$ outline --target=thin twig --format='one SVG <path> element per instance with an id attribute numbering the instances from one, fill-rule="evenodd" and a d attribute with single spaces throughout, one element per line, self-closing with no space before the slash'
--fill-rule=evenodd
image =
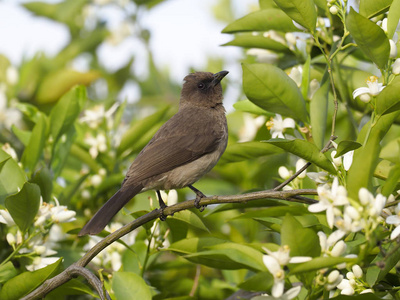
<path id="1" fill-rule="evenodd" d="M 194 297 L 196 291 L 198 287 L 201 271 L 201 267 L 200 265 L 196 265 L 196 273 L 194 279 L 194 283 L 191 290 L 189 295 L 190 297 Z"/>

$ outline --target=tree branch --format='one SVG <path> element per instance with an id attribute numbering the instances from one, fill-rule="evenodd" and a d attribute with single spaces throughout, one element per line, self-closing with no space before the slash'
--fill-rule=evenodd
<path id="1" fill-rule="evenodd" d="M 102 299 L 105 299 L 103 293 L 101 282 L 89 271 L 84 268 L 95 256 L 108 246 L 123 236 L 148 222 L 156 219 L 160 217 L 161 213 L 161 209 L 156 209 L 140 217 L 107 236 L 88 251 L 83 257 L 56 276 L 47 280 L 35 290 L 23 298 L 21 298 L 26 300 L 31 299 L 42 298 L 51 291 L 65 283 L 78 275 L 83 275 L 97 291 Z M 249 193 L 239 195 L 219 196 L 213 196 L 202 198 L 199 204 L 205 206 L 214 204 L 233 203 L 248 203 L 246 202 L 262 199 L 271 199 L 284 200 L 304 203 L 309 204 L 315 203 L 317 201 L 304 197 L 300 195 L 318 195 L 315 189 L 300 189 L 298 190 L 279 191 L 273 190 L 268 190 Z M 163 213 L 165 216 L 172 215 L 177 212 L 189 209 L 194 208 L 195 199 L 171 205 L 164 209 Z"/>

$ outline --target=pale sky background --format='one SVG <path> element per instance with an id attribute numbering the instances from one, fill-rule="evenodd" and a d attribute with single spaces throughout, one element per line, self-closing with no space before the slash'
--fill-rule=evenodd
<path id="1" fill-rule="evenodd" d="M 151 45 L 156 63 L 160 66 L 169 66 L 172 78 L 178 82 L 186 75 L 189 65 L 201 70 L 206 67 L 206 59 L 210 56 L 227 58 L 229 62 L 227 68 L 230 72 L 229 78 L 239 82 L 241 75 L 241 68 L 237 60 L 242 55 L 240 49 L 235 47 L 221 47 L 220 45 L 232 39 L 232 35 L 220 34 L 221 30 L 227 25 L 215 20 L 211 11 L 212 7 L 218 1 L 212 0 L 169 0 L 153 8 L 142 19 L 142 24 L 151 30 Z M 40 50 L 50 56 L 56 53 L 69 42 L 69 35 L 67 29 L 62 25 L 44 18 L 37 17 L 17 4 L 30 1 L 4 0 L 0 2 L 0 53 L 6 55 L 14 65 L 19 65 L 24 57 L 31 57 Z M 134 52 L 136 62 L 142 61 L 143 51 L 134 39 L 130 39 L 117 46 L 105 45 L 100 48 L 98 53 L 105 66 L 110 69 L 117 69 L 126 63 Z M 232 0 L 236 15 L 241 17 L 248 13 L 249 7 L 257 5 L 258 0 Z M 117 24 L 123 17 L 116 9 L 104 9 L 100 14 L 109 21 L 109 25 Z M 146 73 L 146 65 L 135 64 L 136 71 Z M 58 2 L 52 0 L 46 2 Z"/>

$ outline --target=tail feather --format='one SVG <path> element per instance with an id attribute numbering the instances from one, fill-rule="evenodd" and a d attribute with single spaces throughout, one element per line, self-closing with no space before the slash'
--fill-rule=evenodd
<path id="1" fill-rule="evenodd" d="M 131 199 L 143 189 L 141 185 L 135 187 L 123 190 L 121 189 L 116 192 L 97 212 L 81 230 L 77 236 L 82 236 L 88 234 L 94 235 L 100 233 L 104 228 L 123 206 Z"/>

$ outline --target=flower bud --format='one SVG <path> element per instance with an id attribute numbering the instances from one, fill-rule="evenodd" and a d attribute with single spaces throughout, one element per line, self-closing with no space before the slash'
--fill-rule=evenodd
<path id="1" fill-rule="evenodd" d="M 9 245 L 13 246 L 14 244 L 15 246 L 16 240 L 13 234 L 9 233 L 7 233 L 6 238 L 7 241 Z"/>
<path id="2" fill-rule="evenodd" d="M 347 246 L 343 240 L 339 240 L 334 246 L 331 251 L 331 255 L 334 257 L 338 257 L 345 253 Z"/>
<path id="3" fill-rule="evenodd" d="M 337 15 L 339 11 L 337 6 L 334 5 L 330 7 L 329 10 L 331 14 L 336 15 Z"/>
<path id="4" fill-rule="evenodd" d="M 395 42 L 391 39 L 389 39 L 390 47 L 390 58 L 396 58 L 397 56 L 397 47 Z"/>
<path id="5" fill-rule="evenodd" d="M 355 277 L 357 278 L 361 278 L 363 276 L 363 272 L 360 266 L 356 264 L 357 265 L 353 265 L 352 270 L 354 274 Z"/>
<path id="6" fill-rule="evenodd" d="M 288 179 L 291 175 L 290 171 L 284 166 L 280 166 L 282 167 L 279 167 L 278 172 L 279 176 L 284 179 Z"/>
<path id="7" fill-rule="evenodd" d="M 393 64 L 392 65 L 392 73 L 396 75 L 399 75 L 400 73 L 400 58 L 397 58 Z"/>

